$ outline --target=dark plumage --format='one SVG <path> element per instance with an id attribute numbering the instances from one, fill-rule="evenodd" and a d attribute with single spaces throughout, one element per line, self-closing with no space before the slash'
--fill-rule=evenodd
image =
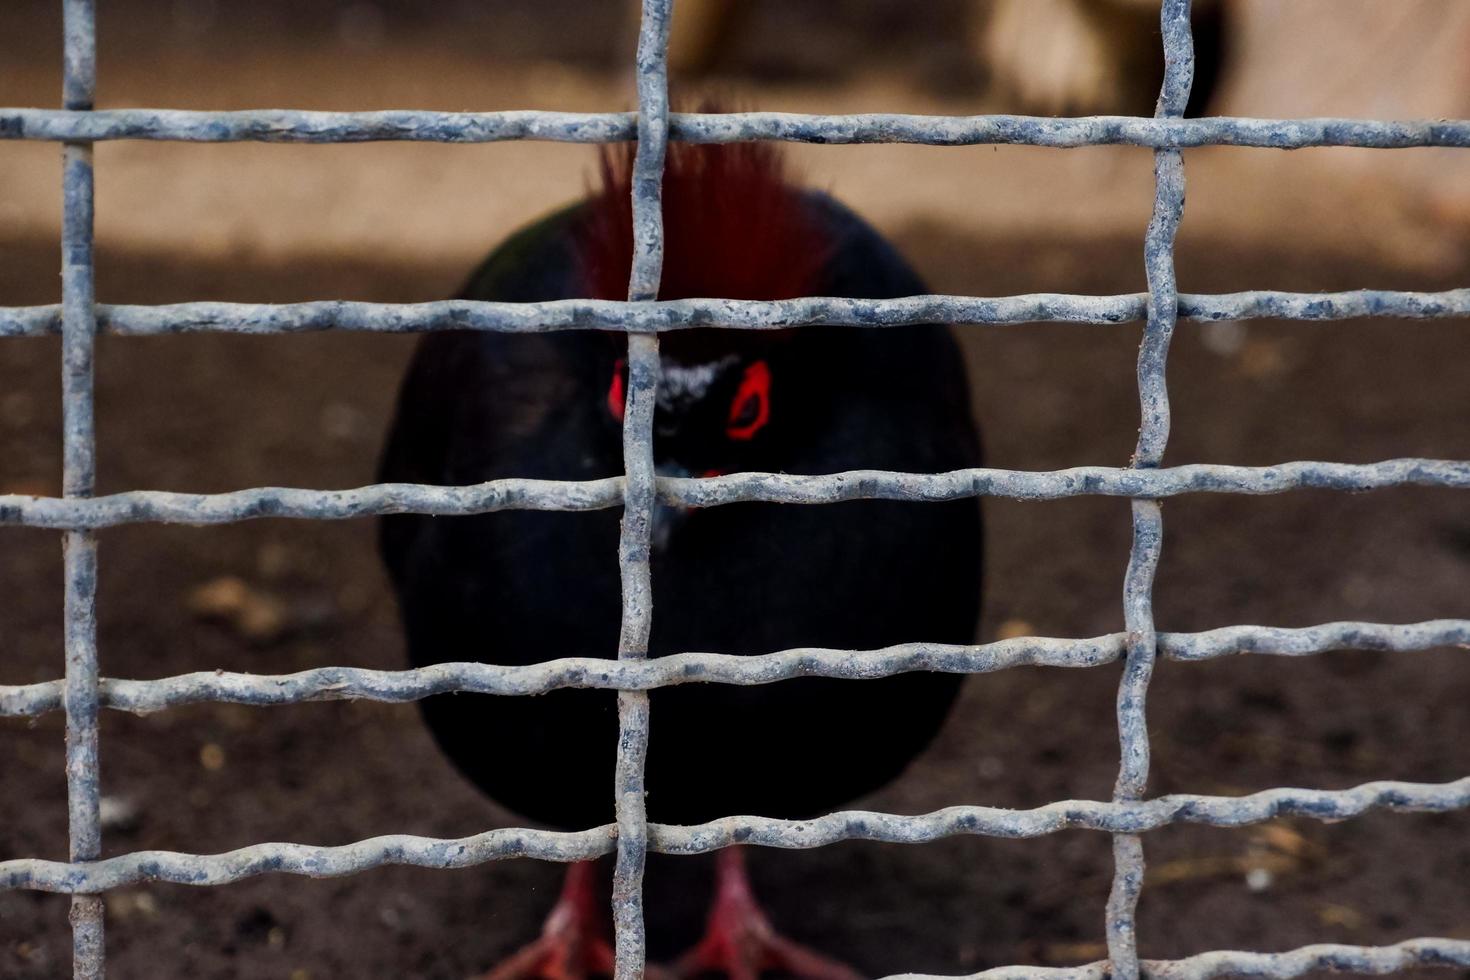
<path id="1" fill-rule="evenodd" d="M 980 519 L 975 501 L 937 504 L 864 501 L 805 507 L 750 503 L 655 516 L 653 656 L 693 651 L 753 654 L 800 646 L 870 648 L 908 641 L 971 642 L 979 600 Z M 665 335 L 655 451 L 662 472 L 696 474 L 752 470 L 815 474 L 860 468 L 937 472 L 980 464 L 960 354 L 946 326 L 897 329 L 811 328 L 773 334 L 707 330 Z M 653 691 L 647 785 L 650 820 L 688 824 L 738 812 L 799 818 L 836 808 L 887 783 L 933 738 L 959 689 L 959 675 L 916 673 L 875 681 L 804 679 L 757 687 L 687 685 Z M 512 512 L 457 518 L 393 516 L 382 521 L 382 550 L 400 600 L 411 659 L 419 665 L 461 660 L 520 665 L 566 656 L 615 657 L 619 627 L 618 510 L 576 514 Z M 583 480 L 620 474 L 621 336 L 592 332 L 527 335 L 457 332 L 426 337 L 405 381 L 380 474 L 383 481 L 460 485 L 507 477 Z M 873 229 L 826 194 L 790 189 L 772 149 L 743 147 L 674 147 L 664 185 L 668 260 L 661 298 L 703 295 L 772 299 L 801 294 L 880 298 L 924 293 L 924 283 Z M 424 702 L 425 715 L 441 745 L 463 772 L 493 798 L 524 818 L 568 829 L 612 821 L 616 721 L 614 692 L 576 690 L 536 697 L 440 696 Z M 473 275 L 463 297 L 517 302 L 620 295 L 627 279 L 626 165 L 615 161 L 600 192 L 510 237 Z"/>

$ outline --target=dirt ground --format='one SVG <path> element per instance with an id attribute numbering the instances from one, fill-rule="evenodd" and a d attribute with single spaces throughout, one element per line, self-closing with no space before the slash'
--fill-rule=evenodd
<path id="1" fill-rule="evenodd" d="M 103 793 L 129 812 L 104 832 L 107 855 L 151 848 L 211 852 L 274 839 L 334 845 L 389 832 L 459 837 L 512 821 L 463 782 L 432 744 L 413 706 L 330 703 L 266 709 L 204 705 L 143 717 L 103 716 Z M 368 482 L 411 338 L 321 335 L 280 338 L 103 339 L 98 358 L 99 492 L 148 488 L 214 492 L 262 484 L 344 488 Z M 112 977 L 466 977 L 533 936 L 558 887 L 555 867 L 506 861 L 454 873 L 392 868 L 329 881 L 272 876 L 215 889 L 149 885 L 108 895 L 108 958 Z M 400 668 L 404 655 L 370 523 L 266 522 L 205 529 L 141 526 L 102 534 L 99 645 L 107 676 L 154 677 L 207 668 L 277 673 L 331 664 Z M 1444 781 L 1470 773 L 1470 664 L 1463 649 L 1416 654 L 1338 653 L 1298 660 L 1242 657 L 1198 665 L 1161 664 L 1150 696 L 1154 792 L 1243 793 L 1280 785 L 1339 788 L 1381 778 Z M 1104 957 L 1102 913 L 1111 867 L 1107 837 L 1076 831 L 1025 842 L 961 838 L 915 848 L 853 843 L 807 852 L 753 852 L 756 885 L 791 934 L 849 958 L 864 974 L 970 972 L 997 964 L 1074 964 Z M 1470 458 L 1470 324 L 1376 322 L 1312 325 L 1181 326 L 1169 364 L 1176 419 L 1167 461 L 1267 464 L 1292 459 Z M 1470 937 L 1470 815 L 1375 815 L 1332 826 L 1293 820 L 1241 831 L 1173 828 L 1146 837 L 1149 873 L 1138 924 L 1143 955 L 1162 959 L 1222 948 L 1278 950 L 1321 941 L 1379 944 L 1422 935 Z M 1268 498 L 1191 497 L 1169 500 L 1156 607 L 1161 630 L 1470 616 L 1470 517 L 1462 493 L 1420 489 L 1349 495 L 1303 492 Z M 1062 798 L 1107 798 L 1118 765 L 1113 709 L 1118 670 L 1019 670 L 973 679 L 939 740 L 901 781 L 859 805 L 910 813 L 958 803 L 1027 807 Z M 1134 327 L 1035 325 L 962 331 L 992 465 L 1036 470 L 1127 461 L 1137 429 Z M 97 291 L 104 301 L 363 299 L 418 302 L 451 294 L 474 257 L 399 251 L 201 247 L 117 236 L 100 240 Z M 1099 499 L 1027 504 L 990 500 L 983 640 L 1009 631 L 1076 637 L 1119 630 L 1129 523 L 1126 501 Z M 920 209 L 885 211 L 883 223 L 938 291 L 991 295 L 1047 290 L 1107 293 L 1142 289 L 1141 232 L 1008 223 L 991 231 Z M 1464 286 L 1465 261 L 1390 260 L 1379 243 L 1319 235 L 1313 250 L 1186 221 L 1178 268 L 1186 291 Z M 30 683 L 60 676 L 60 550 L 55 532 L 0 528 L 0 683 Z M 58 492 L 57 343 L 51 339 L 0 343 L 0 492 Z M 61 718 L 0 724 L 0 858 L 66 855 Z M 69 970 L 65 898 L 31 893 L 0 893 L 0 977 L 51 978 Z M 668 958 L 697 934 L 709 859 L 652 859 L 648 903 L 653 956 Z M 56 301 L 56 240 L 21 222 L 0 227 L 0 303 Z M 248 627 L 201 617 L 191 595 L 226 576 L 243 581 L 267 620 Z M 1054 192 L 1044 170 L 1029 189 L 1037 201 Z M 823 83 L 839 94 L 855 83 L 836 70 Z M 1116 177 L 1111 191 L 1132 196 L 1132 177 Z M 485 247 L 509 229 L 487 225 Z M 22 84 L 41 91 L 40 66 Z"/>

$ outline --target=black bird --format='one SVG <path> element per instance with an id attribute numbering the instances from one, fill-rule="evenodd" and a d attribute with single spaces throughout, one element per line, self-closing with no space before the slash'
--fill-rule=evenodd
<path id="1" fill-rule="evenodd" d="M 652 656 L 691 651 L 756 654 L 797 647 L 872 648 L 912 641 L 970 643 L 975 632 L 980 592 L 981 523 L 977 502 L 862 501 L 816 506 L 748 503 L 685 511 L 660 504 L 654 516 Z M 705 476 L 748 470 L 814 475 L 861 468 L 935 473 L 980 465 L 980 453 L 960 352 L 947 326 L 807 328 L 776 332 L 705 329 L 664 334 L 654 452 L 659 474 Z M 877 680 L 798 679 L 762 686 L 686 685 L 652 691 L 647 807 L 650 820 L 686 825 L 736 813 L 795 818 L 828 812 L 888 783 L 933 739 L 958 692 L 961 676 L 918 672 Z M 583 480 L 620 475 L 626 341 L 620 334 L 582 331 L 545 334 L 441 333 L 425 337 L 407 374 L 381 466 L 381 480 L 457 486 L 508 477 Z M 618 510 L 583 513 L 504 512 L 468 517 L 390 516 L 381 525 L 381 549 L 399 598 L 411 659 L 417 665 L 466 660 L 515 665 L 569 656 L 614 657 L 619 630 Z M 887 298 L 926 293 L 924 283 L 876 231 L 829 195 L 795 187 L 771 145 L 671 146 L 664 182 L 666 254 L 660 298 L 784 299 L 800 295 Z M 438 696 L 423 702 L 424 715 L 443 750 L 488 795 L 526 819 L 575 830 L 612 821 L 616 714 L 611 691 L 561 690 L 540 697 Z M 603 155 L 601 186 L 578 202 L 512 235 L 472 275 L 463 298 L 520 302 L 625 296 L 631 260 L 630 152 Z M 724 852 L 710 932 L 675 972 L 722 969 L 742 978 L 771 967 L 813 977 L 853 977 L 852 971 L 776 936 L 750 896 L 738 850 Z M 607 969 L 610 953 L 588 926 L 593 907 L 590 870 L 577 865 L 543 936 L 491 976 L 578 976 Z"/>

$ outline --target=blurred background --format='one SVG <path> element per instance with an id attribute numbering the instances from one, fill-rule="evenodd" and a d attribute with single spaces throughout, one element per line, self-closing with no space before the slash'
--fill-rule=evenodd
<path id="1" fill-rule="evenodd" d="M 556 144 L 292 146 L 137 143 L 97 146 L 97 286 L 102 302 L 365 300 L 418 302 L 451 296 L 474 263 L 509 230 L 586 189 L 592 150 Z M 110 0 L 99 5 L 99 106 L 612 110 L 632 106 L 630 10 L 614 1 Z M 680 0 L 674 100 L 719 96 L 733 107 L 816 111 L 1151 113 L 1160 68 L 1155 4 L 1138 0 L 741 0 Z M 267 709 L 202 705 L 147 717 L 103 716 L 104 849 L 216 851 L 269 839 L 334 844 L 392 832 L 458 837 L 509 822 L 438 755 L 412 706 L 330 703 Z M 99 493 L 141 488 L 217 492 L 255 485 L 346 487 L 368 483 L 411 337 L 321 336 L 102 339 L 98 359 Z M 327 882 L 271 876 L 224 888 L 145 887 L 108 894 L 109 960 L 115 977 L 464 977 L 533 936 L 557 889 L 557 869 L 516 861 L 449 873 L 394 868 Z M 144 678 L 212 668 L 276 673 L 332 664 L 400 668 L 403 649 L 369 523 L 255 523 L 219 528 L 129 527 L 101 535 L 100 640 L 105 675 Z M 1138 148 L 791 147 L 798 172 L 853 205 L 899 243 L 937 292 L 998 296 L 1033 291 L 1112 293 L 1143 290 L 1142 238 L 1152 197 L 1152 155 Z M 1396 656 L 1364 652 L 1160 666 L 1151 696 L 1155 792 L 1244 793 L 1279 785 L 1340 788 L 1379 778 L 1443 781 L 1470 773 L 1470 666 L 1462 649 Z M 1470 335 L 1464 322 L 1181 325 L 1169 368 L 1176 419 L 1167 462 L 1273 463 L 1291 459 L 1470 458 Z M 846 956 L 865 973 L 968 972 L 1006 963 L 1067 964 L 1101 959 L 1110 844 L 1102 834 L 1067 833 L 1024 843 L 967 838 L 914 848 L 850 843 L 813 852 L 752 854 L 755 881 L 791 934 Z M 1291 820 L 1234 832 L 1181 827 L 1152 834 L 1139 929 L 1144 956 L 1164 959 L 1218 948 L 1283 949 L 1318 941 L 1381 944 L 1423 934 L 1470 938 L 1470 816 L 1374 816 L 1333 826 Z M 1464 287 L 1470 246 L 1470 157 L 1448 151 L 1212 149 L 1186 152 L 1189 199 L 1177 254 L 1182 290 Z M 1394 622 L 1470 615 L 1470 516 L 1461 493 L 1408 489 L 1368 493 L 1171 499 L 1157 602 L 1161 630 L 1360 619 Z M 1470 7 L 1461 0 L 1197 0 L 1201 77 L 1192 112 L 1259 116 L 1470 117 Z M 911 813 L 959 802 L 1014 806 L 1110 795 L 1117 759 L 1113 715 L 1116 669 L 1022 671 L 973 679 L 942 737 L 901 782 L 861 805 Z M 1026 470 L 1127 462 L 1135 438 L 1137 326 L 961 328 L 992 465 Z M 1120 586 L 1130 533 L 1126 500 L 991 501 L 983 636 L 1100 634 L 1121 629 Z M 58 302 L 59 151 L 53 144 L 0 142 L 0 305 Z M 60 551 L 56 533 L 0 527 L 0 684 L 52 680 L 62 671 Z M 51 339 L 0 343 L 0 493 L 59 493 L 58 342 Z M 0 858 L 66 856 L 61 718 L 0 724 Z M 11 0 L 0 7 L 0 106 L 57 106 L 61 76 L 59 3 Z M 70 969 L 64 897 L 0 893 L 0 976 L 51 977 Z M 653 860 L 649 880 L 653 954 L 667 957 L 697 933 L 708 861 Z"/>

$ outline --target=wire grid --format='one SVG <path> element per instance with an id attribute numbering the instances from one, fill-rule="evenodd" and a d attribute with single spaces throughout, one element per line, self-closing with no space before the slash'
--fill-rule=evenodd
<path id="1" fill-rule="evenodd" d="M 1189 0 L 1161 0 L 1165 79 L 1155 118 L 926 117 L 901 115 L 679 114 L 668 111 L 666 49 L 672 0 L 644 0 L 637 60 L 638 113 L 194 112 L 141 109 L 95 111 L 95 0 L 65 0 L 64 110 L 0 109 L 0 138 L 60 141 L 64 145 L 63 300 L 59 307 L 0 308 L 0 336 L 63 336 L 64 497 L 0 496 L 0 523 L 65 531 L 65 679 L 0 688 L 0 716 L 66 711 L 70 861 L 0 860 L 0 887 L 71 893 L 75 976 L 103 976 L 102 891 L 149 880 L 216 886 L 270 871 L 331 877 L 396 863 L 448 869 L 517 856 L 567 863 L 616 852 L 614 908 L 618 978 L 641 977 L 645 963 L 641 878 L 647 851 L 695 855 L 735 844 L 804 849 L 852 839 L 917 843 L 963 833 L 1022 839 L 1079 827 L 1114 834 L 1115 875 L 1106 915 L 1109 960 L 1073 968 L 1002 967 L 975 976 L 1028 978 L 1295 976 L 1321 968 L 1380 974 L 1422 965 L 1470 965 L 1470 940 L 1416 939 L 1385 947 L 1313 945 L 1282 953 L 1210 952 L 1172 961 L 1139 961 L 1134 916 L 1143 877 L 1142 832 L 1182 822 L 1234 828 L 1287 815 L 1339 821 L 1375 809 L 1442 812 L 1470 807 L 1470 777 L 1441 785 L 1378 781 L 1340 792 L 1279 788 L 1237 798 L 1181 794 L 1145 800 L 1149 748 L 1144 709 L 1150 674 L 1159 656 L 1189 662 L 1242 653 L 1299 656 L 1340 649 L 1417 650 L 1470 643 L 1470 619 L 1396 625 L 1344 622 L 1294 629 L 1236 626 L 1196 633 L 1157 632 L 1150 600 L 1163 535 L 1159 499 L 1186 492 L 1273 493 L 1304 487 L 1356 490 L 1412 485 L 1470 488 L 1470 462 L 1405 458 L 1364 465 L 1296 461 L 1267 467 L 1160 466 L 1170 427 L 1164 362 L 1176 321 L 1268 317 L 1317 322 L 1369 316 L 1428 319 L 1470 316 L 1470 291 L 1180 295 L 1173 271 L 1173 241 L 1183 209 L 1182 149 L 1191 146 L 1470 147 L 1470 121 L 1180 119 L 1194 73 Z M 465 301 L 403 305 L 326 302 L 280 305 L 192 303 L 148 307 L 96 305 L 92 277 L 93 141 L 112 139 L 309 142 L 554 140 L 597 143 L 637 138 L 634 188 L 635 258 L 627 303 L 588 301 L 516 304 Z M 261 488 L 209 495 L 138 491 L 94 498 L 93 345 L 98 330 L 124 335 L 209 331 L 280 334 L 321 329 L 404 332 L 452 328 L 529 332 L 581 328 L 627 332 L 630 348 L 623 477 L 578 483 L 509 479 L 465 487 L 380 485 L 342 491 Z M 513 508 L 570 511 L 624 506 L 619 552 L 624 600 L 618 659 L 563 658 L 521 668 L 455 662 L 400 672 L 331 667 L 280 676 L 204 672 L 148 681 L 98 678 L 95 618 L 96 530 L 135 522 L 216 523 L 262 518 L 336 519 L 402 512 L 459 515 Z M 1104 297 L 1050 294 L 996 298 L 929 296 L 877 301 L 808 297 L 779 302 L 655 301 L 662 258 L 660 175 L 669 138 L 710 142 L 761 139 L 819 142 L 1010 143 L 1058 147 L 1121 143 L 1155 150 L 1156 198 L 1146 242 L 1148 294 Z M 263 705 L 343 698 L 399 702 L 453 690 L 526 696 L 563 686 L 619 690 L 616 824 L 577 832 L 501 829 L 451 841 L 395 834 L 337 847 L 260 844 L 217 855 L 141 852 L 100 860 L 98 708 L 140 712 L 205 701 Z M 981 325 L 1047 321 L 1117 324 L 1145 319 L 1138 369 L 1142 424 L 1131 466 L 1024 472 L 980 468 L 936 475 L 862 471 L 816 476 L 745 473 L 700 480 L 653 477 L 651 433 L 660 331 L 705 326 L 763 330 L 817 324 L 872 328 L 931 322 Z M 747 657 L 693 652 L 646 660 L 652 603 L 648 566 L 649 516 L 656 501 L 702 507 L 752 500 L 810 504 L 873 498 L 933 501 L 986 495 L 1032 500 L 1098 494 L 1132 498 L 1133 540 L 1124 588 L 1125 633 L 1071 640 L 1030 637 L 971 646 L 913 643 L 867 651 L 800 649 Z M 647 823 L 643 800 L 649 688 L 680 683 L 764 684 L 801 676 L 872 678 L 916 670 L 982 673 L 1022 665 L 1088 667 L 1122 661 L 1118 708 L 1122 762 L 1112 801 L 1060 801 L 1025 811 L 960 805 L 917 817 L 849 810 L 802 822 L 733 816 L 689 828 Z"/>

